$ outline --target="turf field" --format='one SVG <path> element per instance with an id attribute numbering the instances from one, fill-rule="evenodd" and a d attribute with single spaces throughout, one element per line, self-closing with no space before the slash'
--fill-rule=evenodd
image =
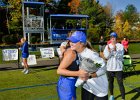
<path id="1" fill-rule="evenodd" d="M 23 69 L 11 70 L 6 70 L 0 71 L 0 100 L 58 100 L 56 89 L 56 83 L 58 79 L 59 76 L 56 73 L 56 67 L 52 66 L 44 68 L 31 68 L 30 70 L 30 74 L 25 75 L 21 72 L 22 70 Z M 140 100 L 140 64 L 138 60 L 136 64 L 136 71 L 128 72 L 124 73 L 125 77 L 124 82 L 126 93 L 126 100 Z M 121 100 L 120 95 L 119 88 L 115 79 L 115 87 L 114 91 L 116 100 Z M 77 88 L 77 100 L 80 100 L 80 88 L 81 87 Z"/>

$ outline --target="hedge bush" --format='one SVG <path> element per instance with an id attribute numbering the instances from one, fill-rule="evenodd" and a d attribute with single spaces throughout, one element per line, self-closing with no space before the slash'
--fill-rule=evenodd
<path id="1" fill-rule="evenodd" d="M 33 44 L 37 42 L 37 40 L 36 36 L 31 36 L 30 42 Z"/>
<path id="2" fill-rule="evenodd" d="M 2 38 L 2 42 L 8 44 L 16 44 L 18 41 L 18 37 L 16 35 L 12 34 L 8 35 L 4 35 Z"/>

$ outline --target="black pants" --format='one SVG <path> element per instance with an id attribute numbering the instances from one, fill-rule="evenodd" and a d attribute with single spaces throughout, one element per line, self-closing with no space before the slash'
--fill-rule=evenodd
<path id="1" fill-rule="evenodd" d="M 125 89 L 123 83 L 123 71 L 107 71 L 107 73 L 109 81 L 109 86 L 110 94 L 113 95 L 114 83 L 113 85 L 114 81 L 114 77 L 116 76 L 119 87 L 121 93 L 122 99 L 125 99 Z"/>
<path id="2" fill-rule="evenodd" d="M 89 92 L 83 88 L 82 87 L 81 94 L 81 100 L 108 100 L 108 95 L 107 95 L 103 97 L 98 97 L 95 95 Z"/>

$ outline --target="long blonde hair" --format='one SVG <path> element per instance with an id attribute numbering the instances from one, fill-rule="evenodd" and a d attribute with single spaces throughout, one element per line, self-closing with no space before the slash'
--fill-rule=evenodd
<path id="1" fill-rule="evenodd" d="M 98 52 L 94 49 L 93 48 L 90 41 L 87 40 L 85 46 L 89 49 L 90 49 L 95 52 Z"/>
<path id="2" fill-rule="evenodd" d="M 23 44 L 26 40 L 26 38 L 21 38 L 21 42 L 23 42 Z"/>

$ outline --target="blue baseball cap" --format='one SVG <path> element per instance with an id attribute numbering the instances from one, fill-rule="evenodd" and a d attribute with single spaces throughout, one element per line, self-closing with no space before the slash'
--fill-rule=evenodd
<path id="1" fill-rule="evenodd" d="M 113 32 L 109 35 L 112 37 L 118 38 L 117 37 L 117 33 Z"/>
<path id="2" fill-rule="evenodd" d="M 86 34 L 84 32 L 80 31 L 75 31 L 71 36 L 66 39 L 69 40 L 74 43 L 80 42 L 85 43 L 86 43 Z"/>

